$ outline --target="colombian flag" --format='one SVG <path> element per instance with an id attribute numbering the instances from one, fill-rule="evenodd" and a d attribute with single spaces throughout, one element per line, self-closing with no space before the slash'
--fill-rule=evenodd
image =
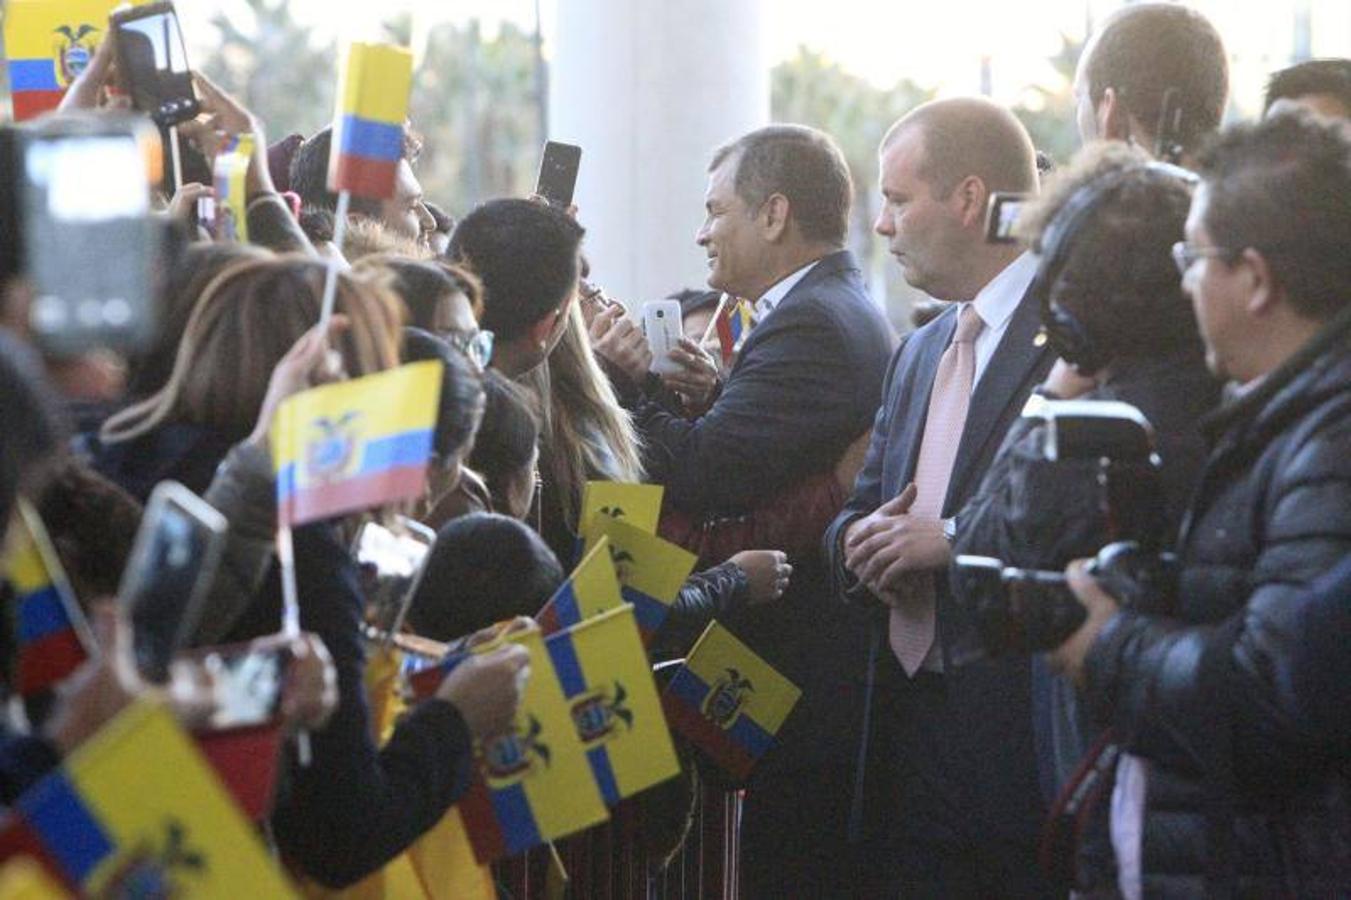
<path id="1" fill-rule="evenodd" d="M 120 0 L 10 0 L 5 11 L 4 41 L 15 121 L 26 120 L 56 108 L 70 85 L 88 65 L 107 32 L 109 13 Z"/>
<path id="2" fill-rule="evenodd" d="M 156 703 L 141 700 L 127 709 L 69 757 L 63 767 L 45 777 L 16 802 L 0 831 L 0 858 L 29 855 L 82 896 L 178 896 L 236 898 L 246 886 L 249 896 L 275 898 L 293 897 L 283 877 L 220 784 L 167 709 Z"/>
<path id="3" fill-rule="evenodd" d="M 571 717 L 604 800 L 610 805 L 678 774 L 679 768 L 631 606 L 622 606 L 546 638 L 546 646 L 570 709 Z"/>
<path id="4" fill-rule="evenodd" d="M 661 695 L 669 723 L 722 767 L 739 779 L 745 779 L 761 756 L 769 749 L 778 730 L 800 697 L 800 690 L 758 656 L 716 621 L 710 624 Z"/>
<path id="5" fill-rule="evenodd" d="M 28 696 L 52 687 L 74 672 L 90 655 L 88 648 L 93 644 L 87 625 L 69 587 L 38 515 L 21 500 L 13 524 L 7 578 L 14 592 L 17 642 L 17 660 L 14 683 L 20 695 Z"/>
<path id="6" fill-rule="evenodd" d="M 730 364 L 735 353 L 745 335 L 749 334 L 752 326 L 752 313 L 750 305 L 744 300 L 738 298 L 734 303 L 728 304 L 719 315 L 716 327 L 724 365 Z"/>
<path id="7" fill-rule="evenodd" d="M 403 156 L 404 129 L 412 78 L 412 53 L 407 49 L 384 44 L 354 43 L 350 46 L 339 80 L 327 186 L 334 191 L 348 191 L 355 195 L 375 199 L 392 197 L 399 163 Z"/>
<path id="8" fill-rule="evenodd" d="M 590 552 L 599 536 L 596 530 L 597 512 L 609 518 L 623 519 L 629 524 L 649 534 L 656 534 L 665 487 L 659 485 L 598 481 L 588 481 L 584 488 L 579 519 L 581 534 L 584 541 L 583 552 Z"/>
<path id="9" fill-rule="evenodd" d="M 610 558 L 621 587 L 621 596 L 634 608 L 637 622 L 645 644 L 649 642 L 664 621 L 682 586 L 696 565 L 697 558 L 683 549 L 659 537 L 636 528 L 622 520 L 599 515 L 593 523 L 592 531 L 608 539 Z"/>
<path id="10" fill-rule="evenodd" d="M 623 605 L 623 599 L 610 556 L 608 539 L 602 536 L 597 544 L 583 559 L 569 578 L 550 599 L 535 617 L 545 635 L 579 623 L 585 619 Z"/>
<path id="11" fill-rule="evenodd" d="M 571 721 L 569 709 L 539 629 L 517 630 L 504 638 L 478 646 L 471 652 L 488 652 L 507 640 L 524 645 L 530 653 L 530 673 L 513 732 L 478 745 L 479 774 L 459 806 L 476 858 L 484 864 L 605 821 L 609 816 L 589 768 L 587 757 Z"/>
<path id="12" fill-rule="evenodd" d="M 213 178 L 216 197 L 216 239 L 244 243 L 248 242 L 247 217 L 246 176 L 254 148 L 254 139 L 251 133 L 229 137 L 216 158 L 213 168 Z"/>
<path id="13" fill-rule="evenodd" d="M 325 385 L 302 392 L 286 400 L 277 412 L 272 451 L 276 470 L 279 517 L 283 524 L 296 525 L 419 495 L 425 490 L 427 464 L 431 456 L 442 378 L 442 364 L 437 361 L 423 361 L 346 382 Z"/>

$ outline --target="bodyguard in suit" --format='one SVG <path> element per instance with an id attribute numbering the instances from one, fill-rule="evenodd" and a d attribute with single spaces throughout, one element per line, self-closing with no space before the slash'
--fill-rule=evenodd
<path id="1" fill-rule="evenodd" d="M 892 343 L 889 326 L 867 294 L 857 262 L 844 247 L 853 190 L 847 164 L 835 143 L 822 132 L 795 125 L 774 125 L 750 133 L 714 153 L 706 197 L 706 218 L 695 239 L 709 256 L 709 286 L 754 303 L 755 323 L 710 411 L 691 422 L 654 401 L 632 407 L 646 445 L 650 478 L 665 485 L 668 502 L 697 517 L 736 515 L 818 473 L 831 471 L 846 448 L 868 430 L 878 403 Z M 754 776 L 747 794 L 742 833 L 742 888 L 748 897 L 840 896 L 856 868 L 847 855 L 846 833 L 853 756 L 858 744 L 866 613 L 832 604 L 823 559 L 793 559 L 792 583 L 781 601 L 734 615 L 724 622 L 805 692 Z"/>
<path id="2" fill-rule="evenodd" d="M 968 635 L 968 624 L 953 605 L 946 584 L 952 516 L 975 490 L 1009 426 L 1053 361 L 1039 334 L 1038 312 L 1025 296 L 1036 262 L 1013 245 L 986 243 L 983 224 L 991 191 L 1036 192 L 1035 152 L 1026 131 L 1009 112 L 983 99 L 958 98 L 924 104 L 892 126 L 880 148 L 883 204 L 874 229 L 887 239 L 907 281 L 950 307 L 904 340 L 892 361 L 866 462 L 845 509 L 828 530 L 825 541 L 836 594 L 875 610 L 878 689 L 874 697 L 869 765 L 885 776 L 886 789 L 871 792 L 869 802 L 883 804 L 900 896 L 1039 896 L 1048 889 L 1035 866 L 1035 842 L 1043 814 L 1032 745 L 1027 660 L 966 662 L 956 652 Z"/>

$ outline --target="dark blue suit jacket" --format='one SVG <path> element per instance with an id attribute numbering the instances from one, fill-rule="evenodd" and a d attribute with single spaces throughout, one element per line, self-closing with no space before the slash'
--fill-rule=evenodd
<path id="1" fill-rule="evenodd" d="M 764 499 L 810 475 L 831 469 L 849 444 L 868 428 L 881 397 L 882 384 L 892 342 L 890 327 L 868 296 L 857 264 L 851 252 L 839 251 L 823 257 L 786 295 L 773 313 L 754 329 L 743 345 L 723 391 L 710 411 L 693 422 L 673 414 L 656 401 L 641 404 L 634 417 L 646 444 L 650 480 L 666 485 L 666 500 L 694 516 L 747 513 Z"/>
<path id="2" fill-rule="evenodd" d="M 944 700 L 938 720 L 903 722 L 900 726 L 943 732 L 924 746 L 931 758 L 905 761 L 939 788 L 929 796 L 936 809 L 907 810 L 907 820 L 935 825 L 928 838 L 962 840 L 992 840 L 1001 835 L 1024 841 L 1039 824 L 1040 802 L 1031 733 L 1028 660 L 1019 659 L 953 667 L 949 659 L 956 644 L 969 638 L 969 627 L 949 596 L 943 576 L 939 578 L 936 628 L 947 663 L 943 680 Z M 854 583 L 838 546 L 848 525 L 898 494 L 914 477 L 932 386 L 940 359 L 956 328 L 957 310 L 955 306 L 906 338 L 893 358 L 866 461 L 848 503 L 824 536 L 836 596 L 843 596 Z M 1049 347 L 1037 338 L 1040 325 L 1037 306 L 1025 297 L 1014 312 L 1003 338 L 974 389 L 942 514 L 953 516 L 979 486 L 1010 424 L 1016 419 L 1033 387 L 1043 379 L 1054 359 Z M 885 611 L 875 611 L 875 628 L 885 628 Z M 897 685 L 903 710 L 906 684 Z"/>

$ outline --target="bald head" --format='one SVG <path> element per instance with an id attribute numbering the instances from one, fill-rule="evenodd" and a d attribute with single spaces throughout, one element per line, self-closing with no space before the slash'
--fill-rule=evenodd
<path id="1" fill-rule="evenodd" d="M 974 176 L 981 180 L 987 191 L 1031 193 L 1036 191 L 1038 182 L 1035 150 L 1026 129 L 1010 111 L 984 98 L 962 97 L 932 101 L 919 106 L 894 124 L 883 139 L 880 151 L 883 155 L 891 145 L 904 138 L 916 136 L 922 141 L 923 157 L 920 173 L 938 199 L 946 197 L 966 178 Z"/>

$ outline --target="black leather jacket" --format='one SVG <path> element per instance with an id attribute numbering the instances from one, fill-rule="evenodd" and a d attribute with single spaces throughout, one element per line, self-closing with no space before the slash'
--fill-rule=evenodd
<path id="1" fill-rule="evenodd" d="M 746 574 L 737 564 L 729 561 L 690 576 L 681 588 L 671 610 L 656 635 L 653 646 L 654 657 L 680 657 L 686 655 L 712 619 L 725 619 L 744 607 L 749 595 L 749 586 Z"/>
<path id="2" fill-rule="evenodd" d="M 1351 315 L 1350 310 L 1325 327 L 1309 344 L 1240 399 L 1216 412 L 1206 426 L 1215 443 L 1180 537 L 1181 578 L 1176 619 L 1121 612 L 1110 621 L 1090 651 L 1086 665 L 1088 703 L 1126 739 L 1127 750 L 1150 761 L 1142 852 L 1146 896 L 1199 895 L 1218 876 L 1234 880 L 1219 889 L 1310 896 L 1339 896 L 1351 892 L 1351 799 L 1346 762 L 1329 757 L 1327 744 L 1309 733 L 1278 676 L 1298 646 L 1302 608 L 1309 602 L 1311 584 L 1351 554 Z"/>

